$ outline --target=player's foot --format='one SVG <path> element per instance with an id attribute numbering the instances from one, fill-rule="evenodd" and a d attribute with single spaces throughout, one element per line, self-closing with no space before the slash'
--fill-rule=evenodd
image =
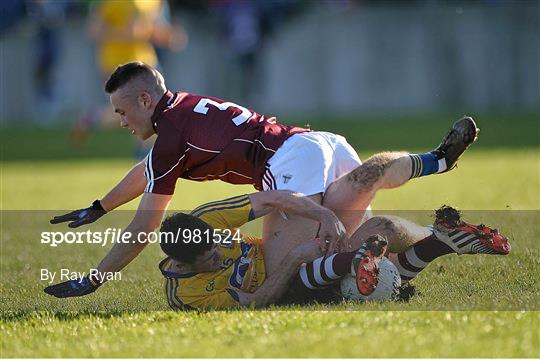
<path id="1" fill-rule="evenodd" d="M 436 211 L 436 219 L 433 228 L 436 237 L 455 251 L 458 255 L 465 254 L 485 254 L 506 255 L 510 252 L 511 248 L 507 238 L 500 233 L 497 229 L 492 229 L 484 224 L 475 225 L 464 222 L 461 218 L 460 212 L 453 208 L 448 206 L 443 206 Z"/>
<path id="2" fill-rule="evenodd" d="M 443 172 L 449 171 L 455 167 L 459 158 L 463 153 L 472 143 L 476 141 L 479 131 L 474 120 L 471 117 L 465 116 L 454 123 L 452 127 L 443 139 L 441 143 L 432 153 L 439 159 L 439 163 L 443 162 L 443 164 L 439 164 L 447 168 Z"/>
<path id="3" fill-rule="evenodd" d="M 379 266 L 379 262 L 386 252 L 388 243 L 386 239 L 380 235 L 377 234 L 369 237 L 358 251 L 352 262 L 351 269 L 351 274 L 356 277 L 356 281 L 359 292 L 363 295 L 366 296 L 370 295 L 375 289 L 378 283 Z"/>

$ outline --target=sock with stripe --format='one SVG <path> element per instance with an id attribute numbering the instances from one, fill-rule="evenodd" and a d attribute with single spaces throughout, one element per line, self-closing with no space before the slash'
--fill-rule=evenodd
<path id="1" fill-rule="evenodd" d="M 412 165 L 410 178 L 414 178 L 428 175 L 442 172 L 447 169 L 446 161 L 444 158 L 438 159 L 436 155 L 432 153 L 426 153 L 422 154 L 408 154 L 412 161 Z"/>
<path id="2" fill-rule="evenodd" d="M 402 282 L 406 282 L 412 279 L 433 261 L 437 258 L 454 252 L 454 250 L 444 243 L 436 238 L 437 237 L 433 234 L 419 241 L 405 251 L 389 258 L 397 268 L 400 274 Z"/>
<path id="3" fill-rule="evenodd" d="M 320 257 L 313 261 L 302 266 L 297 276 L 300 283 L 308 289 L 315 290 L 323 288 L 339 280 L 345 275 L 350 274 L 352 261 L 358 251 L 356 249 L 355 251 L 335 254 L 328 257 Z"/>

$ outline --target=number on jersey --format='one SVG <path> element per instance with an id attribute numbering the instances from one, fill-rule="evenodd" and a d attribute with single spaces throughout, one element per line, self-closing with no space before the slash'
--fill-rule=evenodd
<path id="1" fill-rule="evenodd" d="M 202 98 L 197 104 L 194 108 L 193 111 L 197 113 L 206 115 L 209 109 L 207 105 L 212 105 L 222 111 L 226 110 L 230 107 L 236 108 L 242 111 L 241 114 L 231 119 L 236 126 L 238 126 L 248 121 L 253 115 L 249 110 L 241 106 L 234 103 L 230 102 L 219 103 L 213 100 L 206 98 Z"/>

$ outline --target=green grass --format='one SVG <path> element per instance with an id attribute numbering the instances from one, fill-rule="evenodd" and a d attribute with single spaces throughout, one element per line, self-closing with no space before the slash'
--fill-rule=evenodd
<path id="1" fill-rule="evenodd" d="M 158 312 L 125 314 L 108 316 L 90 315 L 65 315 L 37 314 L 1 324 L 3 356 L 33 356 L 52 357 L 73 356 L 96 357 L 272 357 L 404 357 L 413 355 L 419 357 L 539 357 L 539 314 L 535 312 L 374 312 L 320 311 L 316 308 L 311 311 L 258 311 L 214 312 L 195 314 Z"/>
<path id="2" fill-rule="evenodd" d="M 39 280 L 40 268 L 55 270 L 62 267 L 83 271 L 96 265 L 108 248 L 86 245 L 47 247 L 39 243 L 40 231 L 59 229 L 47 224 L 48 217 L 63 210 L 84 206 L 107 191 L 131 166 L 131 141 L 125 134 L 115 132 L 96 135 L 85 147 L 74 151 L 65 140 L 65 132 L 57 129 L 30 131 L 29 137 L 36 140 L 18 153 L 11 148 L 22 140 L 22 130 L 8 129 L 2 133 L 2 153 L 1 184 L 2 220 L 0 301 L 1 357 L 407 357 L 540 357 L 540 285 L 539 281 L 540 255 L 539 238 L 540 170 L 537 122 L 525 118 L 520 124 L 524 135 L 520 140 L 516 127 L 503 118 L 481 124 L 482 138 L 464 157 L 457 170 L 447 174 L 414 180 L 402 188 L 381 192 L 373 203 L 377 211 L 410 210 L 399 214 L 424 223 L 430 223 L 429 211 L 445 203 L 464 209 L 467 219 L 494 224 L 511 237 L 513 252 L 507 257 L 477 256 L 450 256 L 439 259 L 413 281 L 419 293 L 409 303 L 345 304 L 322 306 L 273 308 L 268 310 L 194 313 L 175 313 L 168 311 L 157 263 L 162 257 L 158 246 L 150 245 L 123 273 L 122 281 L 106 284 L 97 293 L 81 298 L 61 300 L 45 295 L 41 290 L 47 284 Z M 338 122 L 317 126 L 346 134 L 363 158 L 380 149 L 425 149 L 437 143 L 447 125 L 420 119 L 403 123 L 386 122 L 361 124 Z M 250 186 L 231 186 L 220 182 L 198 183 L 181 181 L 171 208 L 190 209 L 204 202 L 252 191 Z M 125 211 L 103 217 L 98 226 L 126 224 L 132 213 Z M 127 210 L 136 208 L 134 203 L 123 207 Z"/>

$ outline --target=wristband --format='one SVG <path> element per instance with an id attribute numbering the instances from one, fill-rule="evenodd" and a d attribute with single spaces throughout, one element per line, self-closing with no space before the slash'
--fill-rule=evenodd
<path id="1" fill-rule="evenodd" d="M 91 285 L 97 288 L 98 287 L 102 285 L 102 283 L 92 274 L 93 275 L 88 275 L 88 279 Z"/>
<path id="2" fill-rule="evenodd" d="M 104 211 L 106 212 L 102 206 L 100 202 L 100 200 L 96 200 L 92 203 L 91 207 L 93 210 L 97 210 Z"/>

